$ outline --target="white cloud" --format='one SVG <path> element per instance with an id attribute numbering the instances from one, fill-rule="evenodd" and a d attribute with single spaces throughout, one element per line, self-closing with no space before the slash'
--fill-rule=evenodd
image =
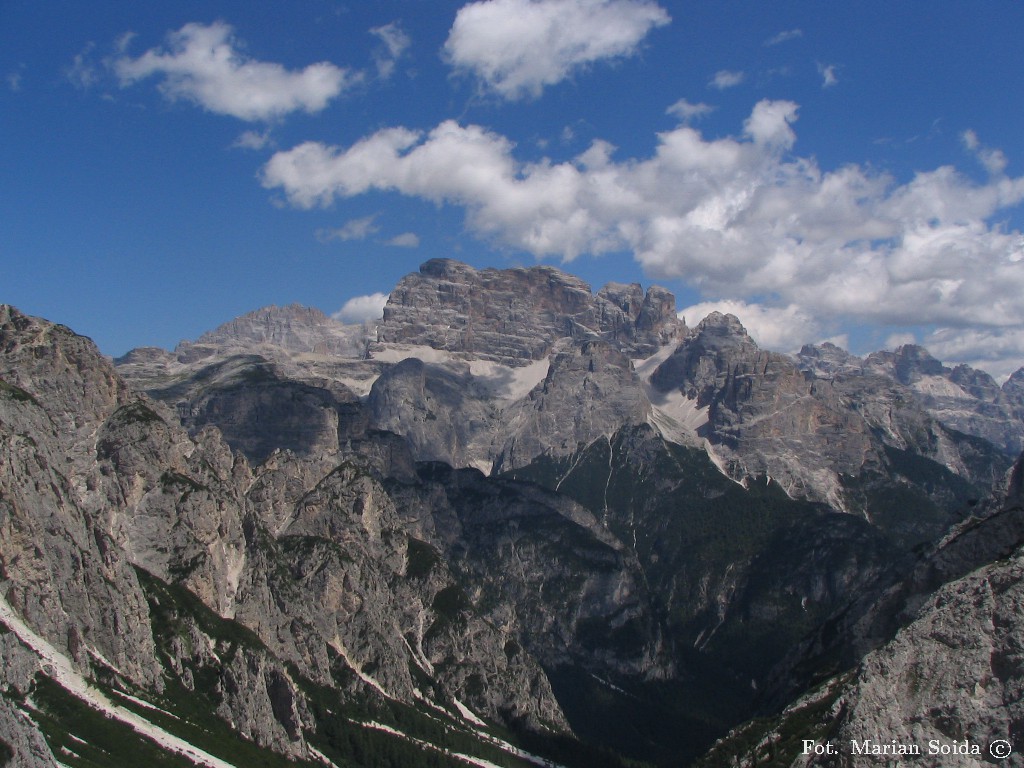
<path id="1" fill-rule="evenodd" d="M 741 71 L 718 70 L 709 82 L 708 86 L 720 90 L 724 90 L 741 84 L 745 79 L 745 73 Z"/>
<path id="2" fill-rule="evenodd" d="M 677 314 L 692 328 L 713 311 L 735 315 L 742 323 L 751 337 L 763 349 L 795 353 L 804 343 L 813 343 L 821 338 L 821 326 L 812 317 L 795 305 L 779 308 L 738 300 L 705 301 L 685 308 Z"/>
<path id="3" fill-rule="evenodd" d="M 374 53 L 374 59 L 379 77 L 386 79 L 392 75 L 397 62 L 411 45 L 411 39 L 402 29 L 398 22 L 394 22 L 370 29 L 370 32 L 382 42 L 382 49 Z"/>
<path id="4" fill-rule="evenodd" d="M 803 36 L 802 30 L 798 28 L 782 31 L 770 38 L 764 41 L 763 45 L 766 47 L 770 47 L 799 38 Z"/>
<path id="5" fill-rule="evenodd" d="M 295 111 L 318 112 L 360 77 L 327 62 L 312 64 L 299 71 L 289 71 L 279 64 L 251 60 L 237 51 L 230 26 L 221 21 L 208 25 L 191 23 L 168 35 L 167 50 L 151 49 L 137 58 L 122 55 L 113 62 L 123 87 L 154 75 L 163 77 L 159 88 L 167 98 L 189 100 L 214 113 L 229 115 L 247 121 L 263 121 L 275 119 Z"/>
<path id="6" fill-rule="evenodd" d="M 1002 150 L 988 148 L 982 145 L 976 133 L 969 128 L 961 134 L 961 140 L 967 150 L 973 153 L 990 174 L 999 175 L 1004 172 L 1008 162 Z"/>
<path id="7" fill-rule="evenodd" d="M 388 298 L 388 294 L 378 292 L 372 294 L 354 297 L 345 302 L 341 309 L 332 314 L 332 318 L 345 323 L 358 323 L 378 320 L 383 317 L 383 310 Z"/>
<path id="8" fill-rule="evenodd" d="M 1000 344 L 1020 343 L 1015 354 L 1024 363 L 1024 319 L 1024 235 L 1001 224 L 1002 213 L 1024 201 L 1024 179 L 996 174 L 980 185 L 947 166 L 917 174 L 905 184 L 857 164 L 826 171 L 811 157 L 795 156 L 797 105 L 782 100 L 756 103 L 740 136 L 708 140 L 688 124 L 660 134 L 650 157 L 615 159 L 612 145 L 598 140 L 571 162 L 517 162 L 511 140 L 483 128 L 446 121 L 426 133 L 396 127 L 380 131 L 344 148 L 310 142 L 275 154 L 263 169 L 263 185 L 282 189 L 292 204 L 307 208 L 378 189 L 465 207 L 467 227 L 482 238 L 544 258 L 630 251 L 653 279 L 680 279 L 706 293 L 726 300 L 767 302 L 810 318 L 805 327 L 833 328 L 838 321 L 895 327 L 936 326 L 951 329 L 940 340 L 953 350 L 951 338 L 1001 329 Z"/>
<path id="9" fill-rule="evenodd" d="M 89 41 L 82 51 L 74 56 L 72 64 L 64 69 L 63 73 L 70 83 L 81 90 L 88 90 L 99 82 L 100 77 L 96 66 L 93 60 L 93 53 L 96 45 Z"/>
<path id="10" fill-rule="evenodd" d="M 420 241 L 419 236 L 411 232 L 405 232 L 389 239 L 385 244 L 391 246 L 409 248 L 415 248 L 419 247 Z"/>
<path id="11" fill-rule="evenodd" d="M 888 336 L 885 342 L 885 349 L 894 350 L 906 345 L 913 345 L 917 344 L 917 340 L 915 334 L 908 332 L 896 332 Z"/>
<path id="12" fill-rule="evenodd" d="M 666 114 L 675 115 L 681 122 L 688 123 L 705 116 L 714 111 L 715 107 L 709 105 L 704 103 L 692 103 L 684 98 L 676 102 L 666 109 Z"/>
<path id="13" fill-rule="evenodd" d="M 1024 365 L 1024 326 L 1004 328 L 942 328 L 928 334 L 922 343 L 937 359 L 965 363 L 973 367 L 985 370 L 998 380 L 1003 380 Z"/>
<path id="14" fill-rule="evenodd" d="M 826 65 L 818 64 L 818 70 L 823 79 L 822 87 L 827 88 L 835 86 L 838 82 L 835 65 Z"/>
<path id="15" fill-rule="evenodd" d="M 273 143 L 270 130 L 260 131 L 247 130 L 240 135 L 233 144 L 233 148 L 237 148 L 259 150 L 264 148 Z"/>
<path id="16" fill-rule="evenodd" d="M 19 69 L 6 74 L 5 79 L 9 90 L 13 92 L 19 92 L 22 87 L 22 73 Z"/>
<path id="17" fill-rule="evenodd" d="M 539 96 L 545 87 L 561 82 L 585 66 L 603 60 L 630 56 L 636 53 L 641 42 L 651 30 L 670 23 L 669 14 L 652 0 L 483 0 L 467 4 L 458 11 L 444 48 L 446 60 L 456 68 L 474 74 L 486 89 L 510 100 Z"/>
<path id="18" fill-rule="evenodd" d="M 321 229 L 316 231 L 316 236 L 319 241 L 324 243 L 334 240 L 348 241 L 357 240 L 364 240 L 371 235 L 377 233 L 380 228 L 375 224 L 376 214 L 365 217 L 350 220 L 341 227 L 336 229 Z"/>

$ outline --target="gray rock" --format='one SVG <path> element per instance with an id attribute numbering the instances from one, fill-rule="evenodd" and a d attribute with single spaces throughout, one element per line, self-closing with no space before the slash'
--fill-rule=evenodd
<path id="1" fill-rule="evenodd" d="M 550 267 L 479 271 L 451 259 L 434 259 L 422 265 L 419 272 L 404 277 L 390 295 L 378 333 L 378 342 L 420 345 L 518 366 L 547 357 L 556 341 L 563 338 L 604 339 L 636 357 L 645 357 L 678 335 L 684 327 L 674 314 L 674 297 L 662 288 L 653 287 L 644 296 L 639 285 L 610 285 L 594 296 L 589 286 L 577 278 Z"/>

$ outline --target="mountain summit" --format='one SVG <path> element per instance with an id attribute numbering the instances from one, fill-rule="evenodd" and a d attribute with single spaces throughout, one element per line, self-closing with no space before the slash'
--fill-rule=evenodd
<path id="1" fill-rule="evenodd" d="M 598 291 L 554 268 L 476 270 L 452 260 L 433 260 L 399 282 L 378 325 L 348 326 L 300 305 L 259 309 L 171 351 L 144 347 L 112 363 L 71 329 L 0 308 L 0 617 L 1 626 L 0 756 L 25 766 L 119 765 L 183 754 L 202 765 L 623 765 L 626 758 L 666 766 L 702 759 L 708 764 L 761 764 L 768 744 L 779 765 L 800 764 L 798 722 L 812 740 L 839 729 L 857 739 L 874 727 L 992 738 L 1014 727 L 1012 693 L 1022 677 L 1006 622 L 1021 580 L 1020 464 L 1008 475 L 1021 434 L 1019 375 L 1000 388 L 976 370 L 946 367 L 918 347 L 858 358 L 826 343 L 792 357 L 758 348 L 737 317 L 715 313 L 687 329 L 666 290 L 611 283 Z M 994 663 L 980 692 L 961 693 L 951 671 L 961 649 L 975 672 L 985 665 L 972 634 L 953 628 L 950 604 L 979 617 L 992 606 Z M 912 704 L 909 710 L 884 699 L 886 669 Z M 948 651 L 926 652 L 935 629 Z"/>

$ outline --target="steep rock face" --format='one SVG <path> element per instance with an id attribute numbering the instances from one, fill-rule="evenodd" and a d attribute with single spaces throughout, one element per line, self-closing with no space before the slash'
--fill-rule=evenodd
<path id="1" fill-rule="evenodd" d="M 702 321 L 679 347 L 653 374 L 650 383 L 660 390 L 679 389 L 699 407 L 708 407 L 708 422 L 702 431 L 737 476 L 770 474 L 791 494 L 824 500 L 843 507 L 839 474 L 857 474 L 873 457 L 873 448 L 864 419 L 842 406 L 830 388 L 805 375 L 786 356 L 759 350 L 735 317 L 714 312 Z"/>
<path id="2" fill-rule="evenodd" d="M 275 449 L 286 449 L 305 456 L 336 450 L 340 442 L 364 431 L 368 422 L 355 394 L 341 381 L 328 381 L 299 374 L 285 361 L 268 359 L 260 355 L 238 352 L 204 360 L 176 377 L 174 382 L 148 387 L 148 394 L 174 408 L 183 426 L 194 436 L 208 425 L 215 425 L 232 448 L 242 452 L 252 463 L 261 463 Z M 119 370 L 127 368 L 136 376 L 139 372 L 126 363 Z"/>
<path id="3" fill-rule="evenodd" d="M 602 437 L 609 437 L 622 426 L 646 423 L 651 415 L 651 406 L 643 387 L 628 358 L 607 343 L 595 341 L 572 346 L 564 345 L 553 354 L 547 376 L 527 397 L 510 408 L 505 414 L 504 441 L 495 463 L 496 471 L 506 471 L 528 464 L 538 455 L 566 456 Z"/>
<path id="4" fill-rule="evenodd" d="M 372 425 L 406 436 L 417 459 L 447 462 L 453 466 L 472 466 L 489 473 L 494 465 L 501 471 L 526 464 L 539 454 L 566 455 L 604 435 L 610 435 L 622 425 L 644 423 L 652 411 L 642 384 L 626 355 L 607 342 L 562 340 L 554 345 L 544 376 L 520 397 L 495 397 L 495 390 L 502 390 L 501 375 L 473 375 L 470 365 L 458 362 L 430 363 L 409 357 L 384 372 L 372 387 L 367 403 Z"/>
<path id="5" fill-rule="evenodd" d="M 985 492 L 968 486 L 988 488 L 1008 463 L 988 443 L 950 430 L 923 411 L 916 396 L 889 376 L 858 372 L 854 359 L 833 348 L 805 355 L 804 360 L 831 372 L 821 378 L 814 367 L 802 368 L 789 357 L 759 350 L 735 317 L 713 313 L 696 327 L 649 378 L 656 391 L 679 391 L 698 407 L 707 407 L 707 422 L 697 433 L 708 440 L 712 452 L 733 477 L 769 475 L 793 495 L 823 501 L 837 508 L 862 513 L 873 519 L 875 507 L 885 507 L 885 490 L 895 477 L 920 500 L 906 500 L 904 507 L 925 505 L 932 510 L 920 516 L 925 538 L 936 535 L 953 521 L 939 512 Z M 883 524 L 905 528 L 908 543 L 913 543 L 915 522 L 892 520 Z M 936 485 L 933 469 L 945 478 Z"/>
<path id="6" fill-rule="evenodd" d="M 525 647 L 547 667 L 575 664 L 601 676 L 620 674 L 643 679 L 660 679 L 673 674 L 672 662 L 665 654 L 645 583 L 629 551 L 602 527 L 590 512 L 567 499 L 535 487 L 507 480 L 490 482 L 474 470 L 455 470 L 440 464 L 421 465 L 417 485 L 389 485 L 405 516 L 416 525 L 422 540 L 446 556 L 467 597 L 493 625 L 509 633 L 514 642 L 507 649 Z"/>
<path id="7" fill-rule="evenodd" d="M 566 709 L 571 722 L 581 717 L 597 740 L 617 745 L 629 743 L 648 722 L 665 723 L 674 736 L 661 736 L 660 748 L 643 754 L 649 760 L 694 759 L 721 731 L 754 712 L 750 703 L 795 642 L 854 596 L 891 583 L 902 555 L 885 534 L 863 520 L 786 496 L 777 483 L 753 482 L 745 488 L 724 476 L 701 450 L 668 443 L 647 425 L 624 428 L 607 440 L 600 439 L 575 455 L 559 458 L 545 456 L 509 474 L 554 488 L 585 506 L 618 540 L 639 571 L 648 596 L 650 616 L 656 617 L 662 652 L 673 663 L 664 679 L 672 695 L 624 674 L 628 669 L 593 669 L 593 673 L 629 692 L 614 718 L 574 697 Z M 685 702 L 714 700 L 714 704 L 694 711 Z M 571 685 L 587 691 L 586 682 L 574 677 Z"/>
<path id="8" fill-rule="evenodd" d="M 0 668 L 7 695 L 0 696 L 0 757 L 8 768 L 60 768 L 44 738 L 25 716 L 15 703 L 17 699 L 22 699 L 30 693 L 34 676 L 38 668 L 38 660 L 20 645 L 11 633 L 0 634 Z"/>
<path id="9" fill-rule="evenodd" d="M 925 410 L 935 418 L 953 429 L 988 440 L 1012 456 L 1017 456 L 1024 447 L 1024 423 L 995 381 L 987 373 L 962 365 L 950 369 L 930 355 L 926 349 L 916 345 L 905 345 L 892 352 L 876 352 L 864 359 L 865 371 L 885 374 L 911 389 L 919 399 Z"/>
<path id="10" fill-rule="evenodd" d="M 842 388 L 845 395 L 864 409 L 874 409 L 878 415 L 894 403 L 904 410 L 921 410 L 951 429 L 987 440 L 1011 456 L 1016 456 L 1024 447 L 1024 412 L 1014 403 L 1012 377 L 1002 388 L 985 372 L 963 365 L 950 369 L 934 358 L 922 346 L 905 345 L 894 351 L 875 352 L 862 359 L 829 344 L 819 346 L 805 345 L 797 356 L 798 366 Z M 883 390 L 889 390 L 881 399 L 876 394 Z M 880 425 L 885 419 L 875 418 Z"/>
<path id="11" fill-rule="evenodd" d="M 976 514 L 952 528 L 945 537 L 917 556 L 897 581 L 864 589 L 795 647 L 780 668 L 790 673 L 803 664 L 805 678 L 783 696 L 766 703 L 765 712 L 778 711 L 775 717 L 748 722 L 720 741 L 697 765 L 714 767 L 727 759 L 735 766 L 857 766 L 875 758 L 855 756 L 850 742 L 915 745 L 922 751 L 912 762 L 928 766 L 979 766 L 991 762 L 987 745 L 1000 738 L 1013 744 L 1024 735 L 1020 698 L 1024 683 L 1024 660 L 1020 652 L 1021 620 L 1024 597 L 1024 509 L 1020 487 L 1024 458 L 1018 460 L 1004 487 L 976 508 Z M 929 743 L 962 745 L 965 740 L 982 754 L 929 753 Z M 833 744 L 833 755 L 806 754 L 802 748 L 804 738 Z M 1020 764 L 1014 753 L 1007 764 Z"/>
<path id="12" fill-rule="evenodd" d="M 434 259 L 421 266 L 420 271 L 403 278 L 391 293 L 378 334 L 379 342 L 427 346 L 518 366 L 546 356 L 556 340 L 567 337 L 580 339 L 603 338 L 643 358 L 671 339 L 682 329 L 674 313 L 674 297 L 662 288 L 652 288 L 642 299 L 640 286 L 610 285 L 595 297 L 585 282 L 550 267 L 477 271 L 467 265 L 447 259 Z"/>
<path id="13" fill-rule="evenodd" d="M 865 657 L 850 692 L 843 696 L 845 710 L 838 736 L 843 742 L 877 738 L 877 734 L 887 734 L 901 742 L 925 745 L 932 739 L 947 743 L 966 739 L 984 749 L 998 738 L 1017 744 L 1024 734 L 1024 704 L 1020 701 L 1024 685 L 1024 659 L 1020 644 L 1024 620 L 1024 556 L 1019 551 L 1007 562 L 990 565 L 939 590 L 920 610 L 919 617 L 890 643 Z M 923 757 L 920 765 L 937 766 L 982 764 L 986 757 L 972 761 L 941 756 Z"/>
<path id="14" fill-rule="evenodd" d="M 489 390 L 481 385 L 466 363 L 426 363 L 416 358 L 407 358 L 388 369 L 374 383 L 367 401 L 369 416 L 375 427 L 405 436 L 418 460 L 443 461 L 454 466 L 476 466 L 483 470 L 489 470 L 493 455 L 492 444 L 500 427 L 500 403 L 494 401 Z"/>
<path id="15" fill-rule="evenodd" d="M 96 655 L 110 660 L 137 679 L 159 687 L 159 670 L 154 662 L 145 601 L 127 558 L 112 539 L 103 507 L 93 501 L 107 483 L 95 463 L 96 441 L 105 421 L 122 409 L 132 409 L 132 395 L 99 355 L 90 342 L 63 327 L 35 320 L 7 306 L 0 308 L 0 514 L 0 576 L 4 577 L 3 595 L 40 633 L 55 639 L 55 644 L 87 668 Z"/>
<path id="16" fill-rule="evenodd" d="M 443 562 L 426 574 L 409 573 L 409 552 L 415 549 L 387 494 L 366 470 L 345 462 L 338 446 L 306 459 L 276 450 L 255 474 L 242 456 L 231 451 L 214 428 L 202 429 L 192 438 L 160 404 L 133 394 L 88 340 L 5 307 L 0 333 L 0 458 L 0 567 L 4 601 L 36 632 L 49 640 L 86 675 L 103 675 L 130 689 L 174 696 L 188 690 L 239 733 L 261 745 L 295 757 L 309 756 L 304 735 L 315 726 L 293 672 L 312 684 L 331 687 L 340 700 L 388 697 L 410 704 L 424 697 L 458 714 L 456 701 L 495 721 L 565 731 L 565 723 L 543 671 L 526 651 L 509 652 L 507 635 L 481 619 L 471 604 L 447 600 L 458 589 Z M 371 464 L 402 468 L 401 454 L 364 429 L 357 440 Z"/>
<path id="17" fill-rule="evenodd" d="M 291 352 L 338 356 L 348 358 L 364 357 L 373 328 L 359 324 L 347 325 L 331 318 L 318 309 L 292 304 L 284 307 L 269 306 L 254 311 L 230 321 L 202 335 L 194 343 L 182 342 L 175 351 L 177 357 L 185 359 L 203 355 L 207 348 L 241 347 L 249 349 L 261 345 L 271 345 Z"/>

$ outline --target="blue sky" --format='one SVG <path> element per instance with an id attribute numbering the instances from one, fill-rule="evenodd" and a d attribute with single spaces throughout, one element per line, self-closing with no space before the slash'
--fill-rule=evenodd
<path id="1" fill-rule="evenodd" d="M 913 340 L 948 362 L 968 362 L 1002 377 L 1024 364 L 1024 101 L 1022 97 L 1024 4 L 1007 0 L 987 3 L 656 2 L 652 0 L 339 1 L 107 3 L 3 1 L 0 11 L 0 301 L 69 325 L 115 356 L 141 344 L 169 347 L 260 305 L 298 302 L 355 317 L 426 259 L 446 255 L 484 268 L 549 263 L 578 274 L 597 288 L 609 280 L 667 285 L 691 324 L 712 308 L 735 311 L 763 346 L 789 351 L 806 342 L 834 339 L 858 353 Z"/>

